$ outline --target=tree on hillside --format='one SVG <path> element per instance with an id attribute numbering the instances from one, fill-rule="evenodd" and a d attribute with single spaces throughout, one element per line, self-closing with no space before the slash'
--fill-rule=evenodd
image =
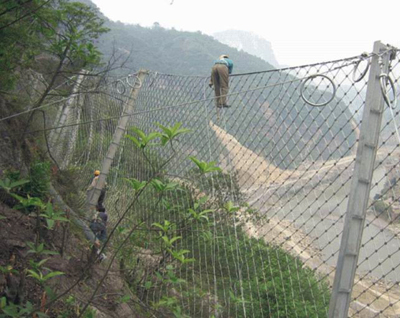
<path id="1" fill-rule="evenodd" d="M 2 90 L 7 90 L 13 87 L 17 78 L 16 70 L 28 67 L 32 62 L 34 57 L 40 52 L 41 24 L 39 16 L 48 10 L 50 0 L 27 0 L 23 1 L 13 0 L 3 1 L 0 4 L 0 86 Z"/>
<path id="2" fill-rule="evenodd" d="M 98 38 L 103 33 L 109 30 L 103 26 L 104 21 L 99 17 L 94 9 L 84 4 L 77 2 L 67 2 L 63 0 L 59 0 L 53 7 L 53 12 L 49 15 L 42 17 L 43 33 L 45 40 L 43 46 L 43 51 L 57 61 L 55 67 L 50 72 L 48 79 L 48 85 L 34 106 L 35 108 L 40 106 L 53 88 L 58 79 L 65 76 L 79 73 L 82 68 L 89 69 L 99 64 L 101 55 L 94 44 L 94 40 Z"/>
<path id="3" fill-rule="evenodd" d="M 3 90 L 9 90 L 14 86 L 19 73 L 23 72 L 35 62 L 36 68 L 43 72 L 46 80 L 44 89 L 33 103 L 32 109 L 40 107 L 48 96 L 62 80 L 81 73 L 82 69 L 90 70 L 100 64 L 101 54 L 97 49 L 94 42 L 101 34 L 107 32 L 107 28 L 103 26 L 104 20 L 99 17 L 95 9 L 79 2 L 69 2 L 65 0 L 50 1 L 46 0 L 28 0 L 24 1 L 10 0 L 0 4 L 0 38 L 2 45 L 0 49 L 0 84 Z M 32 120 L 33 112 L 28 121 Z M 43 66 L 39 63 L 43 60 Z"/>

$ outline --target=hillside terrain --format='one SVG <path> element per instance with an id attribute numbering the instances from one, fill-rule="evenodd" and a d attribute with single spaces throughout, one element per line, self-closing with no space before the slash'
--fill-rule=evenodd
<path id="1" fill-rule="evenodd" d="M 11 52 L 0 66 L 9 66 L 9 72 L 1 72 L 0 81 L 9 85 L 1 91 L 0 142 L 0 226 L 5 248 L 0 256 L 0 318 L 38 315 L 61 318 L 124 317 L 206 318 L 217 317 L 325 317 L 331 292 L 325 275 L 308 265 L 314 253 L 312 233 L 281 215 L 269 216 L 276 211 L 303 214 L 301 207 L 287 206 L 292 197 L 317 185 L 330 186 L 333 182 L 319 182 L 317 171 L 336 176 L 331 170 L 340 159 L 343 172 L 352 160 L 352 150 L 357 138 L 351 113 L 341 98 L 333 96 L 328 107 L 312 107 L 301 98 L 301 74 L 309 74 L 314 68 L 277 70 L 260 58 L 227 46 L 199 32 L 183 32 L 166 29 L 156 23 L 150 28 L 110 21 L 88 0 L 84 4 L 61 0 L 55 4 L 40 0 L 30 5 L 13 2 L 20 10 L 15 21 L 13 8 L 3 9 L 11 28 L 2 23 L 8 40 L 6 50 Z M 229 109 L 217 109 L 214 103 L 214 92 L 208 85 L 210 66 L 221 53 L 229 54 L 236 64 L 230 83 Z M 309 85 L 317 100 L 331 96 L 329 88 Z M 100 222 L 108 230 L 105 241 L 91 226 Z M 108 213 L 107 221 L 100 220 L 94 210 L 104 208 Z M 27 30 L 32 30 L 30 43 L 19 42 Z M 131 77 L 114 77 L 144 69 L 150 70 Z M 105 201 L 92 200 L 96 191 L 105 193 Z M 324 64 L 324 71 L 340 68 L 336 63 Z M 257 204 L 248 203 L 250 198 L 258 200 Z M 266 230 L 274 237 L 263 237 Z"/>
<path id="2" fill-rule="evenodd" d="M 99 12 L 98 7 L 89 0 L 83 0 L 82 2 L 95 8 L 106 21 L 106 25 L 111 31 L 100 37 L 97 43 L 99 49 L 104 55 L 105 62 L 115 53 L 121 56 L 121 60 L 129 56 L 131 56 L 124 66 L 125 74 L 142 69 L 146 69 L 162 73 L 198 76 L 209 76 L 213 61 L 223 54 L 228 54 L 234 62 L 234 73 L 239 73 L 273 69 L 272 65 L 261 58 L 222 43 L 210 36 L 197 32 L 190 32 L 164 28 L 156 22 L 151 28 L 111 21 Z M 117 74 L 122 74 L 124 70 L 118 70 Z"/>
<path id="3" fill-rule="evenodd" d="M 92 291 L 97 287 L 97 283 L 102 277 L 107 265 L 98 263 L 88 269 L 90 247 L 82 238 L 78 229 L 72 225 L 68 227 L 68 232 L 62 230 L 63 226 L 59 224 L 55 230 L 46 232 L 44 240 L 44 251 L 40 253 L 32 253 L 32 247 L 29 243 L 35 241 L 35 219 L 0 203 L 0 239 L 2 243 L 0 254 L 0 267 L 5 275 L 0 274 L 0 294 L 8 297 L 12 294 L 18 305 L 28 301 L 35 305 L 39 303 L 43 309 L 56 293 L 60 294 L 77 284 L 69 294 L 68 301 L 64 302 L 60 301 L 49 310 L 45 309 L 41 311 L 51 317 L 78 317 L 83 304 L 89 299 L 90 295 L 88 291 Z M 133 317 L 137 314 L 125 303 L 117 301 L 124 296 L 124 281 L 118 273 L 118 268 L 115 263 L 112 272 L 101 286 L 99 292 L 103 296 L 97 297 L 89 311 L 95 317 Z M 63 273 L 54 279 L 44 288 L 33 275 L 27 275 L 27 269 L 31 267 L 33 261 L 38 263 L 41 261 L 45 264 L 42 269 L 44 276 L 53 273 Z M 62 255 L 58 253 L 62 249 Z M 62 235 L 66 235 L 63 240 Z M 80 280 L 79 284 L 75 283 Z"/>

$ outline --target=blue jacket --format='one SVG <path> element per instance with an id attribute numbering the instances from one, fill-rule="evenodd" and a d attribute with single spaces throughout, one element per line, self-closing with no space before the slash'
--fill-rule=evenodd
<path id="1" fill-rule="evenodd" d="M 214 64 L 225 64 L 228 68 L 229 74 L 231 74 L 233 69 L 233 61 L 231 59 L 225 58 L 224 59 L 218 60 L 215 61 Z"/>

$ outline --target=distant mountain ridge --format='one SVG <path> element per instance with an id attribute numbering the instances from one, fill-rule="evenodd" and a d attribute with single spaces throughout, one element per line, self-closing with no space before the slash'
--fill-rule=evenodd
<path id="1" fill-rule="evenodd" d="M 108 19 L 92 1 L 88 0 L 81 0 L 79 1 L 97 9 L 99 13 L 106 21 L 105 25 L 110 28 L 110 32 L 103 35 L 99 40 L 97 45 L 104 56 L 104 61 L 108 61 L 113 52 L 122 52 L 131 53 L 131 57 L 125 66 L 125 72 L 141 69 L 146 69 L 162 73 L 175 74 L 198 76 L 206 76 L 210 75 L 212 65 L 214 60 L 218 58 L 221 54 L 228 54 L 234 62 L 234 66 L 233 73 L 240 73 L 269 70 L 275 68 L 271 64 L 260 58 L 222 43 L 218 41 L 211 36 L 204 34 L 199 31 L 195 32 L 180 31 L 173 29 L 168 29 L 164 28 L 155 22 L 152 27 L 143 27 L 137 24 L 127 24 L 120 22 L 115 22 Z M 124 75 L 119 72 L 119 75 Z"/>
<path id="2" fill-rule="evenodd" d="M 277 68 L 281 67 L 280 66 L 277 60 L 273 51 L 271 43 L 252 32 L 243 31 L 239 30 L 226 30 L 228 31 L 223 31 L 212 34 L 213 37 L 220 42 L 234 48 L 238 49 L 260 58 Z"/>

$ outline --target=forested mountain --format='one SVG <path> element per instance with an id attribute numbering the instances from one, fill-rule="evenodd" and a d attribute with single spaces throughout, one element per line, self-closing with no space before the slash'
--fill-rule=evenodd
<path id="1" fill-rule="evenodd" d="M 251 32 L 244 31 L 238 30 L 227 30 L 225 31 L 217 32 L 213 34 L 213 37 L 222 43 L 228 45 L 237 49 L 258 57 L 264 60 L 274 66 L 279 68 L 279 64 L 276 58 L 270 42 Z"/>
<path id="2" fill-rule="evenodd" d="M 265 70 L 273 68 L 272 66 L 261 59 L 244 52 L 239 51 L 226 45 L 222 44 L 211 37 L 200 32 L 185 32 L 181 31 L 164 29 L 156 24 L 151 28 L 145 28 L 138 25 L 128 25 L 118 22 L 114 22 L 108 21 L 107 26 L 112 30 L 100 39 L 99 48 L 104 54 L 106 59 L 111 55 L 113 47 L 120 52 L 131 52 L 132 56 L 127 65 L 128 68 L 135 69 L 143 68 L 156 71 L 163 73 L 167 73 L 187 75 L 208 75 L 213 61 L 222 54 L 228 54 L 234 62 L 234 73 L 246 72 L 260 70 Z"/>
<path id="3" fill-rule="evenodd" d="M 174 29 L 165 29 L 156 22 L 151 28 L 111 21 L 103 16 L 110 31 L 99 39 L 98 45 L 100 50 L 104 55 L 104 60 L 107 61 L 115 50 L 117 54 L 124 56 L 131 55 L 125 66 L 128 70 L 146 69 L 163 73 L 187 75 L 208 75 L 213 61 L 218 58 L 221 54 L 228 54 L 234 62 L 234 73 L 238 73 L 272 69 L 274 67 L 260 58 L 221 43 L 212 37 L 201 33 L 200 31 L 196 32 L 179 31 Z M 96 7 L 90 0 L 80 1 L 95 7 Z"/>

